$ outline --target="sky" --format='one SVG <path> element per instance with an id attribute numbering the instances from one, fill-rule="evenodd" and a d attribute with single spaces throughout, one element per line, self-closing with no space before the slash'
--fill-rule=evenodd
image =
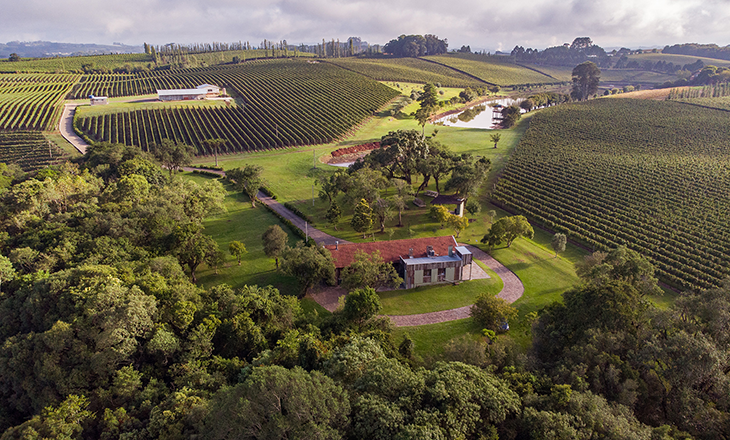
<path id="1" fill-rule="evenodd" d="M 470 45 L 472 49 L 509 51 L 516 45 L 541 49 L 570 42 L 576 37 L 587 36 L 603 48 L 620 47 L 638 48 L 680 43 L 714 43 L 724 46 L 730 44 L 730 0 L 381 0 L 125 0 L 113 1 L 91 0 L 0 0 L 0 42 L 41 40 L 58 42 L 110 44 L 116 41 L 128 45 L 179 43 L 247 41 L 256 46 L 264 39 L 310 44 L 333 39 L 345 40 L 352 35 L 372 44 L 384 44 L 402 34 L 432 34 L 448 39 L 450 49 Z"/>

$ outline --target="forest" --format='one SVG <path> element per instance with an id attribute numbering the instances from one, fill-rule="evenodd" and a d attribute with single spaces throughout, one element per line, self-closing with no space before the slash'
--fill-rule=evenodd
<path id="1" fill-rule="evenodd" d="M 162 172 L 152 157 L 137 147 L 100 143 L 75 163 L 15 177 L 2 192 L 2 267 L 0 384 L 2 438 L 311 438 L 430 438 L 558 438 L 723 438 L 728 429 L 727 322 L 730 311 L 730 285 L 686 295 L 665 311 L 655 308 L 645 298 L 658 289 L 653 266 L 637 253 L 623 247 L 595 253 L 577 268 L 581 282 L 538 316 L 533 325 L 533 347 L 526 353 L 504 340 L 495 340 L 483 351 L 466 341 L 446 358 L 425 360 L 414 353 L 410 338 L 396 339 L 388 320 L 378 316 L 379 302 L 366 288 L 348 296 L 342 311 L 327 315 L 305 313 L 296 298 L 268 286 L 195 286 L 181 267 L 193 268 L 207 245 L 201 219 L 222 209 L 223 183 L 213 179 L 202 185 Z"/>

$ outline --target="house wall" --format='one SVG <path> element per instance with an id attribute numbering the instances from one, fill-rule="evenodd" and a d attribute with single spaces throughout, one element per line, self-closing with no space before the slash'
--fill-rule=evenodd
<path id="1" fill-rule="evenodd" d="M 446 269 L 446 273 L 445 275 L 446 281 L 452 281 L 450 282 L 457 281 L 455 278 L 455 273 L 457 272 L 454 267 L 447 267 Z"/>
<path id="2" fill-rule="evenodd" d="M 441 282 L 452 282 L 461 280 L 461 272 L 462 262 L 437 262 L 439 263 L 434 263 L 409 266 L 406 268 L 405 273 L 404 280 L 406 280 L 406 288 L 411 288 L 423 285 L 438 284 L 438 269 L 445 269 L 445 280 Z M 431 269 L 431 283 L 425 283 L 423 277 L 425 269 Z"/>

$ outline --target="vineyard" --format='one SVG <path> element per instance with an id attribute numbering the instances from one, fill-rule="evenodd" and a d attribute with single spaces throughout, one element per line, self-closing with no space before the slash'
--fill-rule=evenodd
<path id="1" fill-rule="evenodd" d="M 78 79 L 80 75 L 64 74 L 0 74 L 0 130 L 49 130 L 54 123 L 61 109 L 61 101 Z"/>
<path id="2" fill-rule="evenodd" d="M 41 168 L 61 162 L 66 158 L 65 154 L 52 143 L 51 143 L 39 132 L 19 131 L 17 132 L 0 132 L 0 162 L 8 164 L 14 163 L 19 165 L 24 171 L 28 171 Z"/>
<path id="3" fill-rule="evenodd" d="M 730 137 L 727 130 L 728 114 L 724 112 L 676 103 L 626 99 L 601 99 L 578 104 L 567 104 L 535 114 L 528 129 L 507 165 L 492 197 L 498 204 L 525 215 L 555 231 L 566 233 L 572 239 L 601 250 L 624 245 L 645 255 L 654 263 L 661 278 L 672 285 L 683 288 L 705 288 L 719 285 L 730 273 L 726 258 L 730 253 L 730 226 L 727 221 L 730 208 L 730 152 L 727 148 Z"/>
<path id="4" fill-rule="evenodd" d="M 494 59 L 495 57 L 473 54 L 459 54 L 457 55 L 447 55 L 429 56 L 425 58 L 434 62 L 462 71 L 479 78 L 486 82 L 502 86 L 513 85 L 531 84 L 554 83 L 563 81 L 518 65 Z"/>
<path id="5" fill-rule="evenodd" d="M 398 92 L 373 80 L 326 63 L 311 63 L 295 60 L 271 60 L 249 62 L 236 66 L 186 70 L 170 77 L 166 87 L 187 87 L 207 83 L 219 85 L 227 88 L 228 93 L 236 97 L 239 105 L 230 108 L 208 107 L 176 107 L 140 110 L 84 117 L 78 117 L 76 127 L 93 141 L 107 141 L 139 146 L 146 149 L 152 144 L 168 138 L 195 146 L 199 154 L 211 154 L 203 142 L 207 139 L 222 138 L 228 141 L 222 151 L 235 152 L 314 144 L 327 143 L 339 138 L 396 96 Z"/>
<path id="6" fill-rule="evenodd" d="M 83 72 L 84 66 L 93 66 L 97 68 L 104 68 L 110 70 L 121 67 L 128 66 L 140 68 L 144 68 L 154 65 L 152 57 L 146 54 L 111 54 L 109 55 L 96 55 L 69 57 L 44 58 L 26 59 L 12 62 L 7 60 L 0 60 L 0 72 L 47 72 L 51 73 L 58 72 L 71 72 L 78 73 Z"/>
<path id="7" fill-rule="evenodd" d="M 364 75 L 379 81 L 387 81 L 417 83 L 427 83 L 440 84 L 444 87 L 450 87 L 485 86 L 483 82 L 445 66 L 416 58 L 365 59 L 353 58 L 341 58 L 339 59 L 327 59 L 328 62 Z"/>

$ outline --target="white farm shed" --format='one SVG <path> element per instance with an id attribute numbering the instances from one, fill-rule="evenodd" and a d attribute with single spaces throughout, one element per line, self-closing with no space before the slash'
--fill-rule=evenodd
<path id="1" fill-rule="evenodd" d="M 201 100 L 210 97 L 217 97 L 221 92 L 220 87 L 209 84 L 205 84 L 198 86 L 194 89 L 179 89 L 157 90 L 158 98 L 161 101 L 172 101 L 195 100 Z"/>

